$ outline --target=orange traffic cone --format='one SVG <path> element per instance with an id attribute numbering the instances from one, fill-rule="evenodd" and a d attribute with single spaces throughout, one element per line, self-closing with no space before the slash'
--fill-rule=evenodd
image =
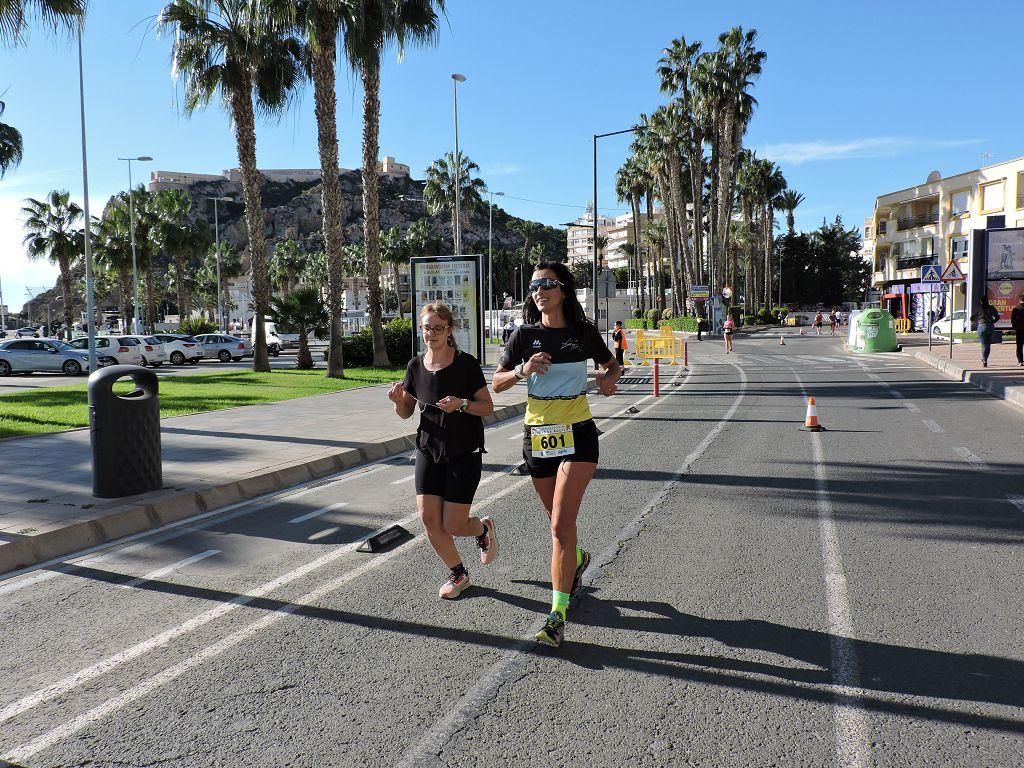
<path id="1" fill-rule="evenodd" d="M 817 432 L 824 431 L 824 427 L 819 422 L 816 411 L 815 401 L 813 397 L 809 397 L 804 425 L 802 429 L 806 431 L 812 431 Z"/>
<path id="2" fill-rule="evenodd" d="M 785 345 L 784 336 L 780 335 L 780 345 Z"/>

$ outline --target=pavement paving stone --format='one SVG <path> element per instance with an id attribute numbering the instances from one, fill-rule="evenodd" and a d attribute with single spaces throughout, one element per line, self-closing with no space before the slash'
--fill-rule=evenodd
<path id="1" fill-rule="evenodd" d="M 118 499 L 97 499 L 92 496 L 91 446 L 88 429 L 0 441 L 0 574 L 271 492 L 414 448 L 417 418 L 403 421 L 394 416 L 384 384 L 276 403 L 162 419 L 163 488 L 156 492 Z M 525 410 L 526 386 L 493 396 L 496 407 L 494 420 L 518 415 Z"/>

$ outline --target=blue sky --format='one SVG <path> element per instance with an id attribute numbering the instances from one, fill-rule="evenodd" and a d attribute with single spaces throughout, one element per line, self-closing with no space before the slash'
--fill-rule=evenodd
<path id="1" fill-rule="evenodd" d="M 679 34 L 713 45 L 717 34 L 734 25 L 757 29 L 767 60 L 754 92 L 759 104 L 745 143 L 780 165 L 790 185 L 807 197 L 797 212 L 797 228 L 811 229 L 840 213 L 847 224 L 859 227 L 877 195 L 919 183 L 935 168 L 947 176 L 1024 154 L 1019 128 L 1023 109 L 1014 79 L 1024 12 L 1019 4 L 1000 0 L 979 11 L 953 2 L 762 2 L 692 3 L 679 0 L 517 0 L 450 0 L 438 48 L 409 50 L 401 64 L 389 53 L 382 74 L 381 152 L 410 165 L 418 179 L 429 162 L 452 149 L 452 72 L 465 73 L 467 82 L 459 86 L 460 143 L 491 189 L 538 202 L 505 198 L 501 203 L 510 213 L 555 225 L 574 219 L 592 196 L 591 135 L 625 128 L 663 102 L 654 70 L 662 49 Z M 238 164 L 228 119 L 217 104 L 188 118 L 180 110 L 180 92 L 170 78 L 169 39 L 157 37 L 152 23 L 162 4 L 157 0 L 94 0 L 85 33 L 85 64 L 90 196 L 95 214 L 110 194 L 127 187 L 127 167 L 116 156 L 151 154 L 156 162 L 138 167 L 137 179 L 153 169 L 216 173 Z M 17 310 L 30 288 L 52 286 L 56 271 L 44 263 L 28 263 L 21 246 L 20 200 L 62 187 L 82 199 L 76 52 L 71 42 L 34 30 L 26 47 L 0 51 L 0 97 L 8 106 L 3 119 L 21 129 L 26 143 L 24 163 L 0 182 L 0 277 L 6 303 Z M 285 118 L 257 126 L 260 167 L 317 167 L 313 97 L 308 90 Z M 359 166 L 361 98 L 357 80 L 343 68 L 338 82 L 342 166 Z M 602 212 L 618 213 L 611 185 L 630 141 L 626 135 L 600 141 L 599 194 Z"/>

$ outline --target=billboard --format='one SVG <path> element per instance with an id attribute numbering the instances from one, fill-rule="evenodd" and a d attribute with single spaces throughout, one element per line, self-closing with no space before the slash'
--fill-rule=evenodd
<path id="1" fill-rule="evenodd" d="M 987 233 L 988 239 L 986 254 L 986 277 L 987 281 L 1024 279 L 1024 228 L 1012 229 L 990 230 Z"/>
<path id="2" fill-rule="evenodd" d="M 459 349 L 474 356 L 483 364 L 483 330 L 481 320 L 480 287 L 482 255 L 415 257 L 411 259 L 411 296 L 413 327 L 413 354 L 418 355 L 424 351 L 422 337 L 418 329 L 419 312 L 424 305 L 440 300 L 450 307 L 454 317 L 452 333 Z"/>
<path id="3" fill-rule="evenodd" d="M 999 311 L 1000 317 L 997 323 L 997 327 L 1010 327 L 1010 314 L 1014 306 L 1016 306 L 1019 298 L 1024 291 L 1024 280 L 990 280 L 987 284 L 987 293 L 990 304 Z"/>

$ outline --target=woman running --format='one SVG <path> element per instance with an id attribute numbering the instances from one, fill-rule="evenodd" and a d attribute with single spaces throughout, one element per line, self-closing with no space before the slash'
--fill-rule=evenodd
<path id="1" fill-rule="evenodd" d="M 723 332 L 727 354 L 733 352 L 733 335 L 736 326 L 735 321 L 731 314 L 726 317 L 723 326 Z"/>
<path id="2" fill-rule="evenodd" d="M 442 599 L 456 599 L 471 583 L 453 536 L 475 536 L 482 563 L 489 564 L 495 559 L 498 549 L 494 522 L 489 518 L 469 517 L 470 509 L 481 475 L 484 434 L 482 418 L 493 413 L 494 408 L 481 367 L 474 357 L 458 350 L 452 334 L 453 316 L 449 307 L 439 301 L 423 306 L 420 315 L 421 331 L 427 351 L 409 362 L 404 381 L 393 384 L 388 395 L 400 417 L 407 420 L 419 403 L 420 421 L 417 431 L 415 478 L 418 511 L 429 542 L 451 574 L 438 591 Z"/>
<path id="3" fill-rule="evenodd" d="M 524 324 L 515 330 L 506 345 L 493 380 L 495 393 L 507 390 L 520 380 L 527 379 L 528 394 L 523 454 L 538 496 L 550 520 L 552 544 L 551 572 L 552 609 L 542 630 L 536 634 L 536 641 L 556 648 L 562 642 L 569 598 L 578 590 L 591 556 L 577 545 L 577 517 L 584 492 L 595 473 L 599 457 L 598 433 L 586 399 L 588 360 L 592 359 L 606 369 L 597 375 L 600 392 L 606 396 L 614 395 L 621 370 L 594 324 L 586 316 L 578 300 L 571 272 L 562 262 L 542 262 L 535 268 L 523 312 Z"/>

